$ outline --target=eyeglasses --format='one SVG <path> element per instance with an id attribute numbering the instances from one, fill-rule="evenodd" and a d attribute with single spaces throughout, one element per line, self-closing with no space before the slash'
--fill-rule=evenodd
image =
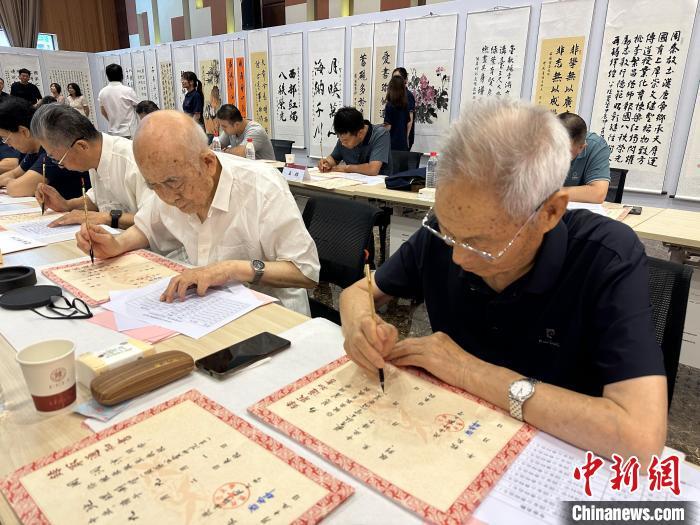
<path id="1" fill-rule="evenodd" d="M 14 132 L 10 132 L 6 137 L 4 137 L 1 139 L 3 144 L 8 144 L 10 137 Z"/>
<path id="2" fill-rule="evenodd" d="M 45 307 L 55 316 L 47 315 L 35 309 L 32 310 L 39 315 L 47 319 L 88 319 L 94 317 L 88 306 L 83 300 L 76 298 L 70 301 L 64 296 L 50 296 L 50 303 Z"/>
<path id="3" fill-rule="evenodd" d="M 56 163 L 59 167 L 63 168 L 64 166 L 63 164 L 64 160 L 68 154 L 74 146 L 79 140 L 84 140 L 83 137 L 80 137 L 75 139 L 69 147 L 61 158 L 61 159 L 57 161 L 57 160 L 47 154 L 48 159 L 49 158 Z"/>
<path id="4" fill-rule="evenodd" d="M 451 247 L 457 246 L 473 253 L 485 259 L 490 262 L 494 262 L 501 258 L 511 247 L 515 242 L 521 233 L 537 214 L 541 208 L 545 201 L 543 201 L 533 212 L 518 230 L 513 237 L 502 250 L 494 254 L 476 248 L 469 243 L 457 241 L 452 237 L 442 233 L 438 230 L 434 229 L 429 223 L 433 219 L 437 219 L 432 208 L 429 209 L 422 221 L 422 227 L 428 230 L 428 231 Z"/>

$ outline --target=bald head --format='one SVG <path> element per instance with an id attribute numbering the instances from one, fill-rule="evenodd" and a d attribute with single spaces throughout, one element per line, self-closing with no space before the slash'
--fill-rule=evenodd
<path id="1" fill-rule="evenodd" d="M 216 156 L 208 147 L 208 140 L 202 128 L 190 117 L 183 113 L 171 110 L 161 110 L 148 115 L 142 120 L 134 136 L 133 147 L 134 158 L 145 180 L 163 201 L 187 213 L 198 213 L 208 206 L 217 184 L 220 165 Z"/>

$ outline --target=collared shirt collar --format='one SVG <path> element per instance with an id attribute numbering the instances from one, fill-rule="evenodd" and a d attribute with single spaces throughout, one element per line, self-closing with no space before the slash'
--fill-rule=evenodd
<path id="1" fill-rule="evenodd" d="M 225 213 L 229 211 L 230 201 L 233 182 L 233 175 L 226 167 L 222 161 L 220 156 L 217 153 L 217 158 L 221 166 L 221 170 L 217 187 L 214 197 L 211 204 L 210 209 L 215 208 Z"/>

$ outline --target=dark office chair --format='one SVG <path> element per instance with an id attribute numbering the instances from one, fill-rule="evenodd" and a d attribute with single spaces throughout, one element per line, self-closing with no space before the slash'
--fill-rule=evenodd
<path id="1" fill-rule="evenodd" d="M 392 150 L 391 153 L 392 157 L 393 173 L 398 173 L 413 169 L 417 169 L 419 166 L 422 153 L 418 152 L 404 151 Z"/>
<path id="2" fill-rule="evenodd" d="M 649 257 L 649 288 L 657 343 L 661 346 L 663 353 L 668 385 L 668 402 L 670 408 L 679 362 L 689 291 L 693 272 L 692 267 Z"/>
<path id="3" fill-rule="evenodd" d="M 629 170 L 621 169 L 616 169 L 612 168 L 610 172 L 611 179 L 608 190 L 607 195 L 605 200 L 608 202 L 621 203 L 625 184 L 626 176 Z"/>
<path id="4" fill-rule="evenodd" d="M 343 198 L 323 196 L 309 198 L 303 213 L 303 220 L 317 247 L 321 266 L 320 281 L 336 284 L 344 289 L 364 276 L 363 271 L 367 256 L 366 249 L 373 235 L 372 231 L 375 218 L 379 212 L 376 208 L 364 203 Z M 340 325 L 339 312 L 310 297 L 311 317 L 323 317 Z"/>
<path id="5" fill-rule="evenodd" d="M 272 144 L 276 160 L 282 162 L 286 162 L 285 155 L 290 154 L 292 150 L 292 146 L 294 141 L 287 140 L 271 139 Z"/>

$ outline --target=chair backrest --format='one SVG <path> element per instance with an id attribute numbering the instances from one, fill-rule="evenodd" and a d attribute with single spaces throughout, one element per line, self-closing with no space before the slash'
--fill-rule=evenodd
<path id="1" fill-rule="evenodd" d="M 668 392 L 669 408 L 672 399 L 681 349 L 687 305 L 692 275 L 692 267 L 654 258 L 648 258 L 649 264 L 649 288 L 657 343 L 661 346 L 663 352 L 668 384 Z"/>
<path id="2" fill-rule="evenodd" d="M 605 200 L 608 202 L 621 203 L 623 195 L 626 177 L 629 170 L 612 168 L 610 172 L 611 179 L 608 190 L 607 195 Z"/>
<path id="3" fill-rule="evenodd" d="M 303 213 L 304 222 L 317 247 L 321 266 L 320 280 L 336 284 L 344 288 L 362 278 L 365 261 L 365 250 L 368 246 L 376 216 L 379 212 L 376 208 L 361 202 L 343 198 L 324 196 L 316 196 L 309 199 Z"/>
<path id="4" fill-rule="evenodd" d="M 271 139 L 276 161 L 285 162 L 285 154 L 290 154 L 291 152 L 294 141 L 286 140 L 275 139 Z"/>
<path id="5" fill-rule="evenodd" d="M 420 161 L 422 154 L 418 152 L 391 150 L 393 172 L 394 174 L 417 168 L 419 167 Z"/>

